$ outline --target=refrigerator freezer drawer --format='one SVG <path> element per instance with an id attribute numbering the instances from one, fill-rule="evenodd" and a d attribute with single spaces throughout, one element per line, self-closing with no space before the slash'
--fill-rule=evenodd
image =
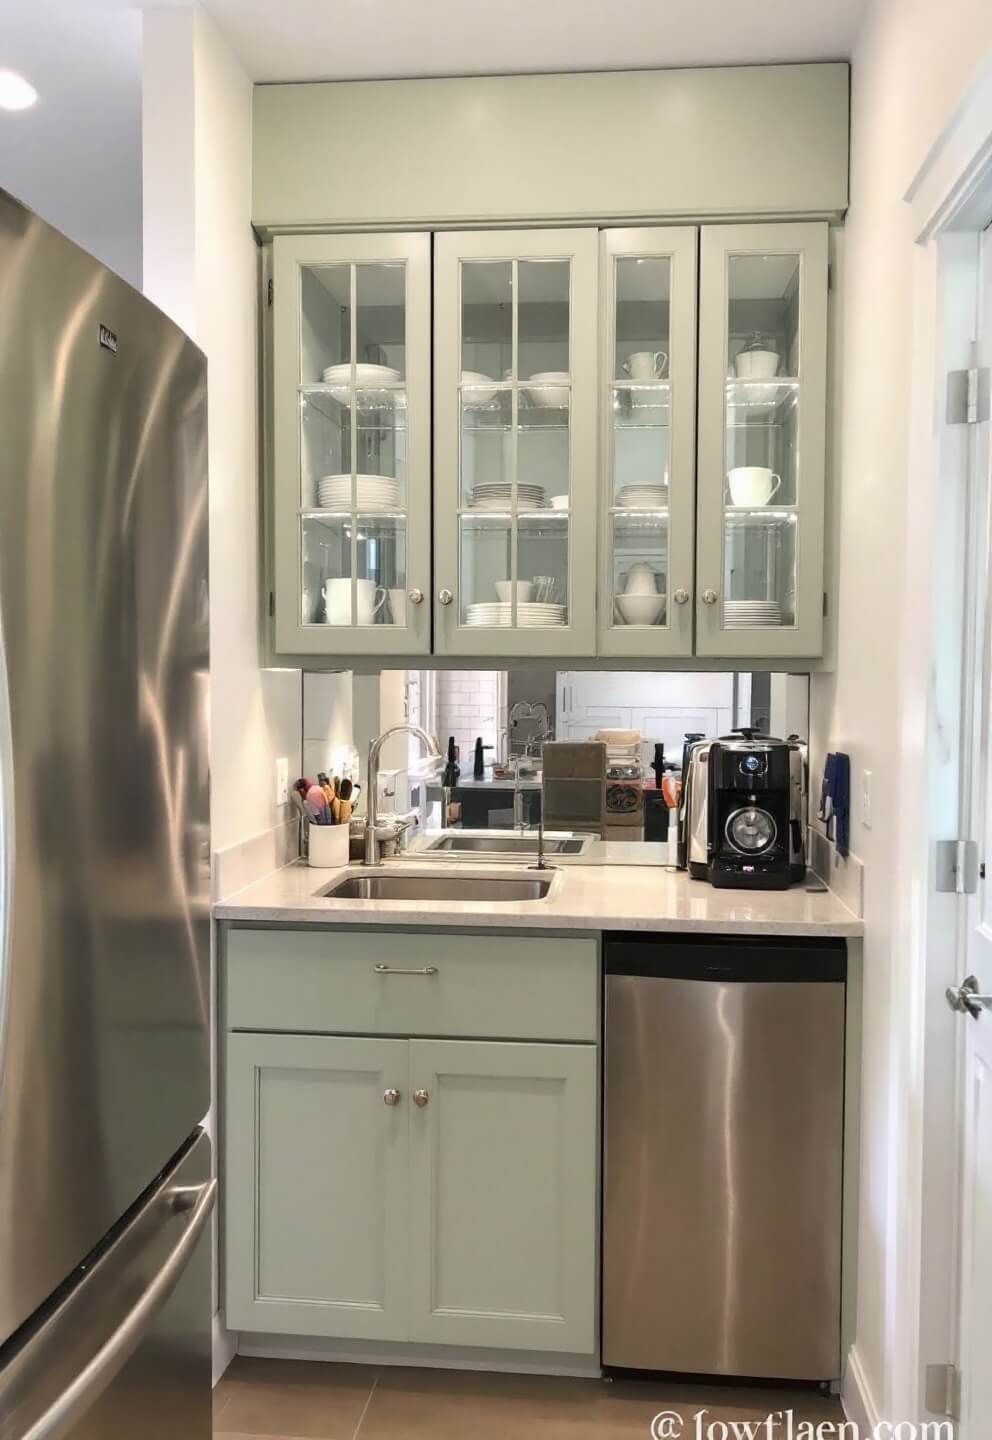
<path id="1" fill-rule="evenodd" d="M 0 1350 L 0 1440 L 108 1440 L 112 1436 L 140 1436 L 142 1440 L 209 1440 L 211 1433 L 211 1258 L 209 1221 L 215 1198 L 209 1138 L 201 1131 L 170 1172 L 165 1174 L 71 1287 Z"/>
<path id="2" fill-rule="evenodd" d="M 845 985 L 832 981 L 694 979 L 627 973 L 606 976 L 604 1271 L 604 1363 L 610 1366 L 688 1373 L 807 1380 L 829 1380 L 839 1375 Z"/>

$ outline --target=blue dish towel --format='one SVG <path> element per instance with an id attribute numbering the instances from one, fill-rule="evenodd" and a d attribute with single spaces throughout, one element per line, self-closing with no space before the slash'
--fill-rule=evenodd
<path id="1" fill-rule="evenodd" d="M 849 853 L 850 815 L 850 758 L 846 753 L 836 752 L 827 755 L 825 764 L 818 817 L 825 822 L 828 836 L 834 841 L 838 854 L 845 859 Z"/>

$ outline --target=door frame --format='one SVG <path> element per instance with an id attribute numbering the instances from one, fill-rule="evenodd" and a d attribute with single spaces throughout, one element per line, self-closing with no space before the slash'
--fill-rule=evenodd
<path id="1" fill-rule="evenodd" d="M 896 1053 L 890 1089 L 893 1119 L 888 1227 L 892 1238 L 889 1352 L 894 1362 L 885 1408 L 901 1419 L 933 1418 L 926 1406 L 926 1371 L 929 1364 L 956 1363 L 958 1293 L 956 1216 L 959 1209 L 959 1120 L 960 1028 L 944 999 L 944 990 L 957 976 L 967 897 L 936 890 L 936 843 L 967 835 L 966 776 L 961 770 L 968 724 L 968 665 L 961 657 L 968 641 L 969 595 L 963 578 L 968 536 L 968 498 L 974 430 L 945 422 L 947 372 L 970 367 L 978 308 L 979 236 L 992 214 L 992 71 L 987 68 L 976 79 L 933 145 L 906 195 L 914 243 L 913 332 L 906 569 L 919 582 L 906 588 L 899 636 L 904 695 L 927 700 L 901 706 L 896 773 L 916 777 L 907 788 L 896 852 L 892 944 L 904 963 L 903 980 L 890 991 L 891 1027 Z M 843 1392 L 850 1416 L 871 1426 L 882 1417 L 852 1354 Z"/>

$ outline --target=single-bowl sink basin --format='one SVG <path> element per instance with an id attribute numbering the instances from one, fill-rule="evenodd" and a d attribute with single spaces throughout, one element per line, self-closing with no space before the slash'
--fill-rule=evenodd
<path id="1" fill-rule="evenodd" d="M 491 903 L 545 900 L 556 877 L 544 874 L 503 876 L 489 876 L 448 874 L 417 874 L 367 871 L 345 874 L 321 893 L 326 899 L 377 900 L 477 902 Z"/>
<path id="2" fill-rule="evenodd" d="M 428 849 L 433 853 L 495 854 L 536 856 L 538 851 L 537 835 L 513 833 L 494 833 L 490 835 L 468 835 L 452 832 L 431 843 Z M 587 848 L 591 837 L 575 836 L 545 836 L 544 849 L 546 855 L 579 855 Z"/>

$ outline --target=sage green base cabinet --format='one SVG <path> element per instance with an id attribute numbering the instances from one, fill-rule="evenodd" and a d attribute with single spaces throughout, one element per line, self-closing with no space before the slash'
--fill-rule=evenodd
<path id="1" fill-rule="evenodd" d="M 383 932 L 314 928 L 307 931 L 233 930 L 226 933 L 226 1012 L 226 1060 L 225 1279 L 227 1324 L 247 1332 L 593 1355 L 596 1345 L 598 1246 L 598 1082 L 597 941 L 581 938 Z M 317 1032 L 351 1028 L 360 1021 L 387 1034 L 288 1033 L 287 1024 Z M 511 1033 L 515 1010 L 523 1038 L 448 1038 L 452 1025 L 470 1035 Z M 526 1003 L 528 965 L 534 977 L 535 1008 Z M 542 1024 L 553 1039 L 535 1038 Z"/>

